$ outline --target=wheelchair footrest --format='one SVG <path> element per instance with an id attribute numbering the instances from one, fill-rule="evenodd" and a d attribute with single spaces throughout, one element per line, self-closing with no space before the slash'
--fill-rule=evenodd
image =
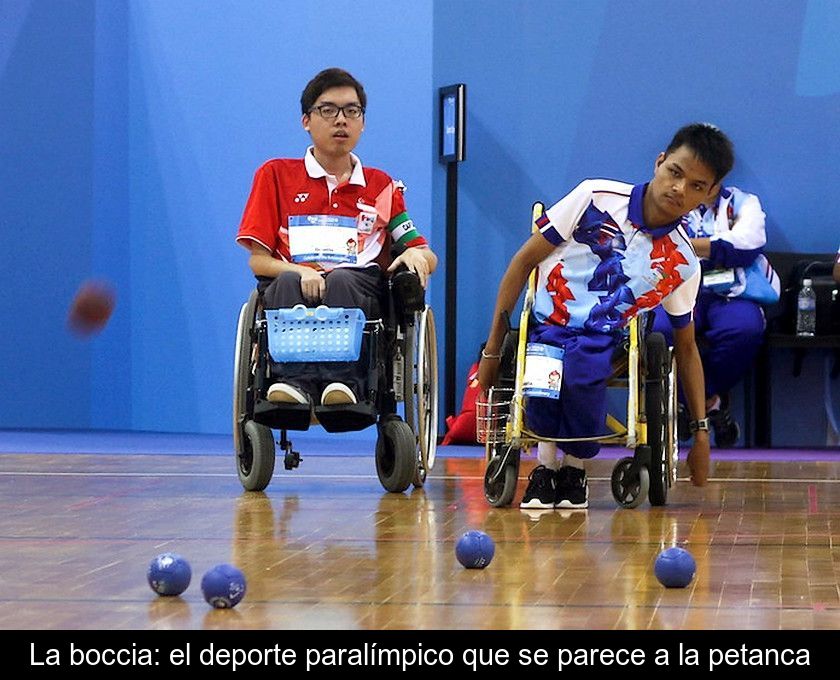
<path id="1" fill-rule="evenodd" d="M 311 410 L 309 404 L 297 404 L 275 403 L 264 400 L 257 400 L 254 409 L 254 421 L 274 429 L 294 430 L 305 431 L 309 429 L 311 422 Z"/>
<path id="2" fill-rule="evenodd" d="M 377 412 L 374 404 L 367 402 L 356 404 L 346 404 L 330 406 L 315 406 L 315 413 L 319 422 L 327 432 L 341 432 L 362 430 L 377 422 Z"/>

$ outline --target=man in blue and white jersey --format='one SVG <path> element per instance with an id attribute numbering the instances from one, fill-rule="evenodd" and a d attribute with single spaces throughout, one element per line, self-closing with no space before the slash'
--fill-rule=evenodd
<path id="1" fill-rule="evenodd" d="M 531 236 L 513 258 L 500 283 L 492 324 L 479 367 L 479 382 L 487 390 L 497 379 L 501 346 L 506 330 L 503 318 L 512 311 L 532 269 L 538 268 L 538 283 L 533 314 L 536 322 L 528 342 L 563 348 L 564 355 L 559 398 L 528 397 L 526 409 L 526 426 L 538 436 L 552 439 L 589 437 L 605 434 L 606 383 L 611 371 L 611 356 L 628 321 L 640 311 L 662 305 L 673 325 L 675 354 L 696 436 L 688 460 L 694 485 L 706 484 L 710 455 L 702 363 L 695 341 L 692 313 L 700 281 L 700 263 L 680 222 L 683 216 L 714 195 L 734 161 L 731 142 L 717 127 L 696 123 L 681 128 L 655 162 L 653 178 L 648 183 L 635 185 L 607 180 L 585 180 L 538 219 L 539 231 Z M 527 508 L 588 508 L 588 488 L 583 461 L 598 454 L 600 444 L 590 441 L 563 442 L 564 457 L 559 462 L 554 442 L 540 442 L 539 464 L 532 473 L 521 506 Z"/>
<path id="2" fill-rule="evenodd" d="M 762 343 L 766 324 L 762 306 L 747 296 L 745 268 L 758 261 L 774 275 L 762 252 L 766 243 L 765 214 L 757 196 L 731 186 L 722 188 L 715 195 L 684 217 L 683 224 L 701 261 L 703 280 L 694 313 L 695 325 L 704 370 L 707 413 L 714 431 L 715 445 L 722 448 L 730 447 L 737 442 L 740 432 L 738 424 L 732 421 L 729 411 L 729 392 L 743 377 L 749 369 Z M 671 329 L 666 316 L 657 309 L 654 329 L 671 339 Z"/>

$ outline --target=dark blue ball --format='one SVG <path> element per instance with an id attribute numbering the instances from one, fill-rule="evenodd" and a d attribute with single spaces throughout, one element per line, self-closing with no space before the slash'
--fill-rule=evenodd
<path id="1" fill-rule="evenodd" d="M 655 575 L 662 585 L 669 588 L 683 588 L 690 584 L 696 572 L 696 563 L 691 554 L 685 549 L 677 547 L 672 547 L 662 551 L 657 557 L 654 566 Z"/>
<path id="2" fill-rule="evenodd" d="M 466 568 L 478 569 L 482 569 L 489 565 L 493 558 L 495 551 L 495 547 L 494 542 L 490 536 L 483 532 L 478 530 L 470 530 L 463 534 L 458 540 L 456 544 L 456 556 L 459 562 Z"/>
<path id="3" fill-rule="evenodd" d="M 164 596 L 177 596 L 184 592 L 190 584 L 191 578 L 191 567 L 187 560 L 179 554 L 168 552 L 156 556 L 149 565 L 147 572 L 147 580 L 153 591 Z"/>
<path id="4" fill-rule="evenodd" d="M 236 606 L 244 597 L 246 590 L 246 581 L 243 572 L 229 564 L 219 564 L 207 571 L 202 578 L 201 587 L 205 600 L 212 606 L 216 608 L 231 608 Z"/>

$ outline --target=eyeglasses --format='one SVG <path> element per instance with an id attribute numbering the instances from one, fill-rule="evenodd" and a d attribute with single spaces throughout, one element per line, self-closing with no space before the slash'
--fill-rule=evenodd
<path id="1" fill-rule="evenodd" d="M 333 119 L 338 118 L 339 112 L 343 112 L 346 119 L 358 119 L 364 114 L 365 110 L 363 107 L 357 104 L 350 104 L 343 106 L 328 103 L 316 106 L 309 109 L 310 114 L 314 109 L 322 118 L 329 119 Z"/>

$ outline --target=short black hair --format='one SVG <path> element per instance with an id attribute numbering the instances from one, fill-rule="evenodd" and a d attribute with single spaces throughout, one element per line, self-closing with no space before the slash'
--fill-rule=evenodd
<path id="1" fill-rule="evenodd" d="M 361 83 L 345 70 L 340 68 L 329 68 L 323 70 L 312 78 L 303 90 L 300 101 L 303 114 L 308 114 L 320 95 L 326 90 L 337 87 L 353 87 L 356 91 L 362 109 L 366 108 L 367 100 L 365 90 Z"/>
<path id="2" fill-rule="evenodd" d="M 677 131 L 665 152 L 666 156 L 684 145 L 690 148 L 698 159 L 710 168 L 715 173 L 715 184 L 719 183 L 729 172 L 734 164 L 734 153 L 732 141 L 717 127 L 708 123 L 693 123 L 684 126 Z"/>

